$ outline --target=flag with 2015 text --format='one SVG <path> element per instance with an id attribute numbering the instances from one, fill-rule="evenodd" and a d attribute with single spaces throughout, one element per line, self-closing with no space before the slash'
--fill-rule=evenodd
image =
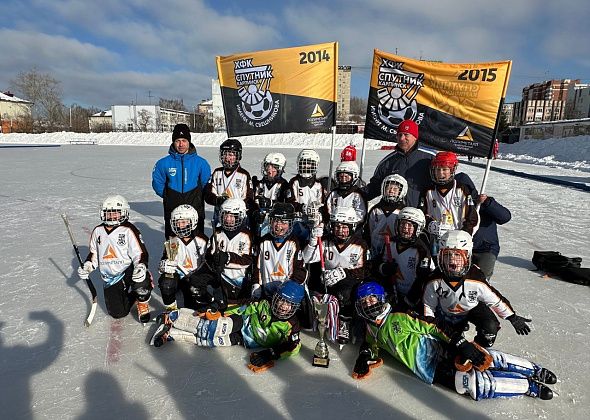
<path id="1" fill-rule="evenodd" d="M 419 126 L 419 141 L 435 148 L 472 156 L 485 157 L 490 156 L 494 141 L 494 134 L 501 104 L 506 93 L 512 61 L 458 64 L 417 60 L 375 50 L 374 54 L 364 134 L 365 138 L 396 142 L 397 127 L 404 119 L 414 120 Z"/>
<path id="2" fill-rule="evenodd" d="M 217 65 L 228 135 L 237 136 L 291 132 L 327 132 L 335 125 L 336 109 L 336 93 L 338 62 L 338 44 L 334 42 L 306 46 L 237 54 L 217 57 Z"/>

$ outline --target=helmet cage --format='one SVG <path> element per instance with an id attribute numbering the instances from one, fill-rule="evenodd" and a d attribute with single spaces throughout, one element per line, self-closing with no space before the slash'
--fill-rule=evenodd
<path id="1" fill-rule="evenodd" d="M 286 320 L 294 316 L 296 312 L 300 305 L 300 302 L 295 302 L 281 294 L 279 290 L 279 292 L 275 293 L 272 299 L 272 312 L 275 317 L 282 320 Z M 285 309 L 288 304 L 289 309 Z"/>

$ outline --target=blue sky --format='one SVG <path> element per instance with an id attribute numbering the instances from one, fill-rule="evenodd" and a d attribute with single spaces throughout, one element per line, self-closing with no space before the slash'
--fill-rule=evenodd
<path id="1" fill-rule="evenodd" d="M 455 62 L 513 60 L 512 76 L 509 84 L 508 101 L 518 100 L 525 85 L 553 78 L 578 78 L 590 83 L 590 6 L 587 0 L 514 0 L 510 2 L 483 0 L 415 0 L 411 1 L 379 0 L 220 1 L 181 0 L 162 1 L 132 0 L 3 0 L 0 30 L 0 90 L 5 91 L 16 76 L 35 67 L 61 81 L 64 103 L 107 108 L 114 104 L 153 103 L 159 98 L 182 98 L 189 108 L 211 96 L 210 79 L 216 77 L 215 56 L 236 53 L 336 41 L 340 44 L 340 65 L 352 65 L 352 96 L 367 97 L 373 48 L 410 57 Z"/>

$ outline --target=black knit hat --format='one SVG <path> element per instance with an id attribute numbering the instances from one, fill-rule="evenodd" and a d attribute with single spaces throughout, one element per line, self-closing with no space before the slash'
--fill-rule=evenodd
<path id="1" fill-rule="evenodd" d="M 172 137 L 172 142 L 179 138 L 183 138 L 189 141 L 190 143 L 191 139 L 191 136 L 189 127 L 186 124 L 182 123 L 180 124 L 176 124 L 173 130 Z"/>

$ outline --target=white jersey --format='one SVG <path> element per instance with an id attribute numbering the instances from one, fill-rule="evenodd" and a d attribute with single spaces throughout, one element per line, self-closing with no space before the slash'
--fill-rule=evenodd
<path id="1" fill-rule="evenodd" d="M 329 239 L 323 242 L 323 253 L 325 268 L 327 270 L 338 268 L 342 268 L 347 270 L 347 275 L 360 279 L 364 279 L 367 266 L 366 262 L 367 246 L 365 241 L 357 237 L 353 237 L 345 244 L 340 246 L 333 241 Z M 304 251 L 304 261 L 308 263 L 320 262 L 319 246 L 314 246 L 307 245 Z"/>
<path id="2" fill-rule="evenodd" d="M 247 204 L 252 195 L 252 185 L 249 173 L 238 166 L 233 172 L 228 175 L 225 174 L 224 168 L 218 168 L 214 170 L 209 181 L 208 186 L 212 194 L 218 197 L 220 196 L 224 196 L 228 198 L 239 198 L 244 200 Z"/>
<path id="3" fill-rule="evenodd" d="M 251 266 L 252 260 L 252 241 L 250 233 L 245 230 L 240 231 L 230 239 L 225 231 L 219 229 L 214 232 L 212 237 L 209 241 L 209 253 L 213 255 L 216 251 L 216 242 L 220 250 L 229 253 L 229 258 L 228 263 L 221 274 L 224 280 L 236 287 L 241 287 L 247 270 Z"/>
<path id="4" fill-rule="evenodd" d="M 417 277 L 417 270 L 421 268 L 426 270 L 435 269 L 430 257 L 423 252 L 421 253 L 417 247 L 400 247 L 401 252 L 395 242 L 391 242 L 390 247 L 392 259 L 397 263 L 398 267 L 394 276 L 396 289 L 402 296 L 407 296 Z M 384 249 L 383 261 L 387 261 L 387 253 Z"/>
<path id="5" fill-rule="evenodd" d="M 189 275 L 195 271 L 200 269 L 205 263 L 205 255 L 207 247 L 207 237 L 199 233 L 198 233 L 192 238 L 187 238 L 183 239 L 179 238 L 172 238 L 172 240 L 178 241 L 178 251 L 175 260 L 178 264 L 177 271 L 181 279 Z"/>
<path id="6" fill-rule="evenodd" d="M 263 286 L 270 283 L 277 282 L 283 282 L 289 280 L 294 280 L 301 283 L 305 280 L 306 274 L 304 270 L 302 274 L 303 265 L 302 254 L 299 245 L 292 235 L 290 236 L 281 243 L 277 244 L 272 236 L 266 235 L 262 240 L 259 246 L 255 279 L 255 281 Z"/>
<path id="7" fill-rule="evenodd" d="M 376 256 L 381 255 L 384 249 L 385 237 L 388 234 L 391 240 L 394 236 L 395 222 L 399 213 L 400 209 L 396 209 L 390 212 L 389 211 L 385 211 L 379 206 L 374 206 L 369 212 L 367 219 L 367 227 L 369 231 L 371 250 L 371 255 L 376 257 Z"/>
<path id="8" fill-rule="evenodd" d="M 457 321 L 464 318 L 470 310 L 474 308 L 481 302 L 485 304 L 501 318 L 505 319 L 509 316 L 515 314 L 508 301 L 494 288 L 486 281 L 485 276 L 477 267 L 473 266 L 465 277 L 463 283 L 459 282 L 453 287 L 443 280 L 442 277 L 432 279 L 426 284 L 423 296 L 424 312 L 424 316 L 431 317 L 435 317 L 437 307 L 439 307 L 447 320 L 451 321 Z"/>
<path id="9" fill-rule="evenodd" d="M 324 194 L 322 186 L 320 182 L 316 180 L 311 186 L 303 186 L 300 181 L 301 180 L 297 177 L 292 178 L 289 184 L 288 202 L 293 203 L 296 211 L 303 211 L 303 208 L 313 203 L 324 203 Z"/>
<path id="10" fill-rule="evenodd" d="M 348 207 L 354 209 L 360 222 L 364 222 L 367 212 L 367 202 L 363 194 L 358 191 L 352 191 L 343 195 L 340 190 L 335 189 L 330 192 L 325 203 L 325 208 L 328 215 L 333 214 L 335 209 L 339 207 Z"/>
<path id="11" fill-rule="evenodd" d="M 276 182 L 270 183 L 270 188 L 267 182 L 263 179 L 257 181 L 254 185 L 254 194 L 255 198 L 261 196 L 266 198 L 270 200 L 272 205 L 273 204 L 278 201 L 283 201 L 285 192 L 288 188 L 287 182 L 281 176 Z"/>
<path id="12" fill-rule="evenodd" d="M 148 253 L 140 233 L 138 229 L 130 222 L 125 222 L 108 231 L 104 224 L 96 226 L 92 232 L 89 245 L 89 254 L 86 260 L 92 262 L 93 267 L 98 268 L 105 283 L 105 287 L 116 283 L 123 278 L 125 270 L 132 264 L 136 265 L 141 262 L 148 266 Z"/>
<path id="13" fill-rule="evenodd" d="M 478 217 L 473 200 L 467 187 L 455 180 L 452 187 L 443 194 L 435 187 L 426 189 L 421 196 L 420 209 L 428 216 L 439 223 L 439 234 L 441 237 L 443 233 L 450 230 L 463 230 L 473 235 L 478 224 Z"/>

